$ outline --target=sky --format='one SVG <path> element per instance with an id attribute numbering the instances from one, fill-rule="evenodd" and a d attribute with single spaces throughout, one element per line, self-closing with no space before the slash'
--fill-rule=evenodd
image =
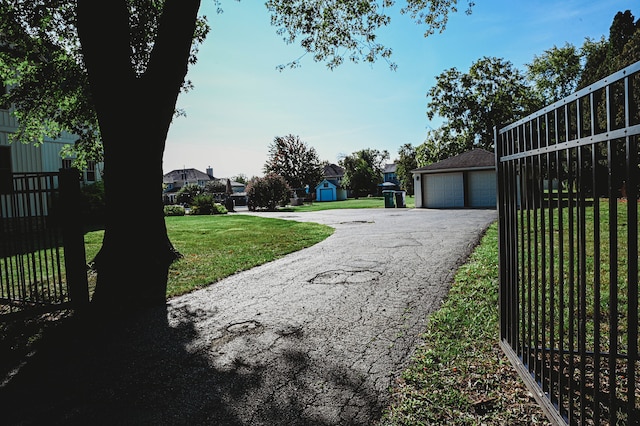
<path id="1" fill-rule="evenodd" d="M 194 168 L 204 172 L 211 166 L 215 177 L 262 176 L 270 145 L 277 136 L 295 135 L 316 150 L 321 161 L 337 163 L 341 157 L 366 148 L 388 151 L 393 162 L 403 144 L 420 145 L 425 139 L 428 130 L 438 128 L 443 121 L 437 117 L 427 119 L 427 92 L 435 84 L 436 76 L 453 67 L 465 73 L 473 63 L 484 56 L 503 58 L 524 72 L 527 64 L 550 48 L 568 43 L 581 47 L 585 38 L 598 39 L 608 37 L 610 24 L 618 11 L 630 10 L 636 18 L 640 17 L 637 0 L 477 0 L 470 16 L 464 13 L 467 1 L 459 0 L 460 11 L 450 15 L 446 31 L 424 37 L 424 27 L 414 23 L 408 16 L 392 12 L 390 25 L 379 32 L 379 42 L 393 49 L 392 61 L 398 65 L 394 72 L 383 59 L 372 65 L 346 63 L 332 71 L 306 54 L 301 60 L 301 68 L 278 71 L 277 66 L 298 59 L 304 52 L 299 45 L 285 43 L 270 24 L 270 16 L 262 0 L 222 1 L 223 13 L 218 14 L 213 0 L 202 0 L 200 14 L 206 16 L 212 29 L 200 49 L 197 63 L 190 68 L 187 77 L 194 85 L 193 90 L 180 94 L 177 105 L 187 116 L 174 118 L 168 135 L 163 164 L 164 173 L 183 168 Z"/>

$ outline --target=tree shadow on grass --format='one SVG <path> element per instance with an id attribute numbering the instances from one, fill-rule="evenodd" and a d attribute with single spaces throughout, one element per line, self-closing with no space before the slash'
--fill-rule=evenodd
<path id="1" fill-rule="evenodd" d="M 350 413 L 351 420 L 323 414 L 322 408 L 310 414 L 308 407 L 315 391 L 304 376 L 306 371 L 323 367 L 309 365 L 309 358 L 304 352 L 288 351 L 277 358 L 274 365 L 248 365 L 241 363 L 229 369 L 216 369 L 206 354 L 189 349 L 198 336 L 194 323 L 197 313 L 179 312 L 179 324 L 169 324 L 167 308 L 146 308 L 129 316 L 96 323 L 79 316 L 68 318 L 63 325 L 47 330 L 37 351 L 9 381 L 0 387 L 1 423 L 5 425 L 124 425 L 302 425 L 369 424 L 371 412 L 375 417 L 380 410 L 375 392 L 363 385 L 362 379 L 350 378 L 349 372 L 327 364 L 326 379 L 360 396 L 362 412 Z"/>

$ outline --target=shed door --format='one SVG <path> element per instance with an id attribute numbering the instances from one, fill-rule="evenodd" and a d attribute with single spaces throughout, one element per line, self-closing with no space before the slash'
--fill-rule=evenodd
<path id="1" fill-rule="evenodd" d="M 496 178 L 495 171 L 491 170 L 484 171 L 469 172 L 468 179 L 468 198 L 470 207 L 496 207 Z"/>
<path id="2" fill-rule="evenodd" d="M 331 188 L 321 188 L 320 191 L 320 201 L 332 201 L 334 200 L 333 193 L 333 189 Z"/>
<path id="3" fill-rule="evenodd" d="M 425 184 L 424 193 L 425 207 L 430 208 L 441 208 L 464 207 L 464 187 L 463 172 L 457 173 L 425 174 L 422 182 Z"/>

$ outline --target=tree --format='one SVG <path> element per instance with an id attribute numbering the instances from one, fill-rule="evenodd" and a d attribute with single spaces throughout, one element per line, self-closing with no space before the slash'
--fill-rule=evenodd
<path id="1" fill-rule="evenodd" d="M 241 173 L 231 178 L 236 182 L 238 182 L 243 184 L 246 185 L 249 181 L 248 177 L 245 174 Z"/>
<path id="2" fill-rule="evenodd" d="M 526 64 L 528 78 L 532 81 L 535 88 L 540 95 L 543 103 L 548 104 L 555 102 L 568 96 L 576 90 L 582 69 L 581 62 L 581 55 L 574 45 L 567 43 L 562 47 L 554 47 L 545 51 L 541 56 L 535 56 L 531 64 Z"/>
<path id="3" fill-rule="evenodd" d="M 430 129 L 427 133 L 425 141 L 416 148 L 416 162 L 418 167 L 423 167 L 461 153 L 466 151 L 473 143 L 473 138 L 469 136 L 466 132 L 459 134 L 452 130 L 447 124 L 444 124 L 436 129 Z"/>
<path id="4" fill-rule="evenodd" d="M 263 208 L 271 211 L 275 210 L 278 205 L 287 202 L 291 192 L 291 188 L 283 177 L 274 173 L 270 173 L 261 178 L 253 178 L 248 184 L 246 189 L 248 200 L 248 205 L 251 210 L 255 210 L 259 208 Z"/>
<path id="5" fill-rule="evenodd" d="M 389 159 L 389 154 L 386 150 L 382 151 L 374 149 L 364 149 L 344 157 L 339 161 L 340 165 L 345 170 L 342 185 L 349 189 L 358 197 L 371 194 L 375 195 L 379 185 L 383 180 L 384 163 Z"/>
<path id="6" fill-rule="evenodd" d="M 472 64 L 467 73 L 462 73 L 453 67 L 436 77 L 436 85 L 431 88 L 427 95 L 429 99 L 427 113 L 428 118 L 432 119 L 437 115 L 444 119 L 449 133 L 457 134 L 456 140 L 464 143 L 464 150 L 480 147 L 489 150 L 493 150 L 493 127 L 503 125 L 523 117 L 536 110 L 539 105 L 536 101 L 521 72 L 508 61 L 493 57 L 483 57 Z"/>
<path id="7" fill-rule="evenodd" d="M 204 192 L 211 194 L 220 194 L 225 193 L 226 187 L 225 183 L 218 179 L 214 179 L 206 183 L 204 188 Z"/>
<path id="8" fill-rule="evenodd" d="M 186 184 L 180 188 L 177 194 L 177 202 L 181 204 L 192 205 L 195 198 L 206 192 L 203 188 L 196 184 Z"/>
<path id="9" fill-rule="evenodd" d="M 411 170 L 417 169 L 416 150 L 411 144 L 407 143 L 400 147 L 398 153 L 399 157 L 396 161 L 396 174 L 400 182 L 402 188 L 406 190 L 409 195 L 413 195 L 414 193 L 413 177 Z"/>
<path id="10" fill-rule="evenodd" d="M 303 191 L 306 185 L 310 188 L 314 188 L 322 180 L 324 171 L 323 166 L 314 148 L 310 147 L 297 136 L 290 134 L 283 137 L 276 136 L 269 147 L 269 155 L 264 167 L 264 173 L 274 173 L 283 177 L 287 182 L 291 188 L 297 191 Z"/>
<path id="11" fill-rule="evenodd" d="M 640 21 L 636 21 L 630 10 L 619 12 L 614 16 L 608 39 L 602 38 L 597 41 L 586 39 L 581 51 L 585 59 L 585 63 L 579 85 L 579 89 L 585 87 L 635 62 L 640 59 Z"/>
<path id="12" fill-rule="evenodd" d="M 97 271 L 97 282 L 92 304 L 112 310 L 116 307 L 135 307 L 142 304 L 165 304 L 168 267 L 179 255 L 167 236 L 161 196 L 162 162 L 167 133 L 174 115 L 178 93 L 189 84 L 185 79 L 189 64 L 194 62 L 198 44 L 208 32 L 206 21 L 198 18 L 199 0 L 117 0 L 98 2 L 91 0 L 0 0 L 0 46 L 0 72 L 16 86 L 8 96 L 18 109 L 26 141 L 34 141 L 33 134 L 53 134 L 64 129 L 81 135 L 79 145 L 103 154 L 107 217 L 102 248 L 94 260 Z M 364 2 L 318 2 L 311 0 L 269 0 L 266 4 L 273 24 L 287 42 L 299 40 L 302 47 L 318 61 L 325 61 L 330 69 L 342 63 L 345 56 L 355 62 L 390 58 L 392 50 L 377 42 L 377 31 L 391 22 L 386 13 L 395 2 L 391 0 Z M 426 35 L 445 29 L 449 12 L 455 11 L 457 1 L 408 0 L 402 11 L 427 26 Z M 152 183 L 140 191 L 124 191 L 130 184 L 130 172 L 142 167 Z M 134 124 L 122 131 L 122 117 Z M 137 205 L 136 210 L 122 209 L 121 205 Z"/>

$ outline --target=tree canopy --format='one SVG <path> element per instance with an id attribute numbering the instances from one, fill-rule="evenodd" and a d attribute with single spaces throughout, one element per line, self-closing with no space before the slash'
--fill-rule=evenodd
<path id="1" fill-rule="evenodd" d="M 453 67 L 436 76 L 436 83 L 428 92 L 427 117 L 432 120 L 436 115 L 444 119 L 447 132 L 464 151 L 478 146 L 492 151 L 493 143 L 493 128 L 520 118 L 533 111 L 536 105 L 535 98 L 526 83 L 524 75 L 509 61 L 493 57 L 483 57 L 472 64 L 468 72 L 464 73 Z"/>
<path id="2" fill-rule="evenodd" d="M 11 88 L 6 95 L 5 102 L 13 104 L 19 127 L 12 139 L 25 143 L 41 143 L 45 137 L 57 138 L 65 131 L 78 137 L 75 149 L 63 151 L 63 155 L 77 155 L 81 166 L 86 160 L 103 161 L 103 149 L 100 129 L 88 78 L 87 69 L 76 25 L 76 0 L 0 0 L 0 69 L 0 78 Z M 138 78 L 142 78 L 151 58 L 165 1 L 127 0 L 129 35 L 129 59 L 132 73 Z M 200 17 L 193 40 L 190 63 L 195 63 L 198 44 L 203 41 L 209 29 L 204 19 Z M 190 87 L 190 82 L 185 80 L 183 84 L 184 91 Z"/>
<path id="3" fill-rule="evenodd" d="M 618 12 L 613 19 L 608 38 L 603 37 L 599 40 L 586 39 L 581 50 L 585 59 L 578 88 L 583 88 L 619 70 L 640 60 L 640 20 L 634 22 L 634 17 L 629 9 L 624 12 Z"/>
<path id="4" fill-rule="evenodd" d="M 399 147 L 398 158 L 396 161 L 396 174 L 401 186 L 409 195 L 413 195 L 414 191 L 413 177 L 411 171 L 418 167 L 416 159 L 416 149 L 411 144 L 407 143 Z"/>
<path id="5" fill-rule="evenodd" d="M 309 146 L 298 137 L 291 134 L 283 137 L 277 136 L 269 146 L 269 155 L 264 167 L 264 173 L 274 173 L 283 177 L 291 188 L 295 190 L 303 189 L 307 185 L 312 189 L 322 180 L 323 174 L 323 165 L 318 156 L 315 148 Z"/>
<path id="6" fill-rule="evenodd" d="M 530 64 L 526 64 L 527 70 L 527 76 L 530 80 L 536 93 L 540 96 L 543 104 L 547 104 L 555 102 L 569 95 L 575 91 L 579 82 L 582 69 L 581 64 L 581 55 L 579 50 L 572 44 L 567 43 L 562 47 L 554 47 L 545 51 L 539 56 L 534 56 L 533 60 Z"/>
<path id="7" fill-rule="evenodd" d="M 344 176 L 341 184 L 351 190 L 357 197 L 371 194 L 375 195 L 378 189 L 378 185 L 383 182 L 383 174 L 385 162 L 389 159 L 389 154 L 387 150 L 380 151 L 376 149 L 367 148 L 355 152 L 342 158 L 339 162 L 344 171 Z"/>

